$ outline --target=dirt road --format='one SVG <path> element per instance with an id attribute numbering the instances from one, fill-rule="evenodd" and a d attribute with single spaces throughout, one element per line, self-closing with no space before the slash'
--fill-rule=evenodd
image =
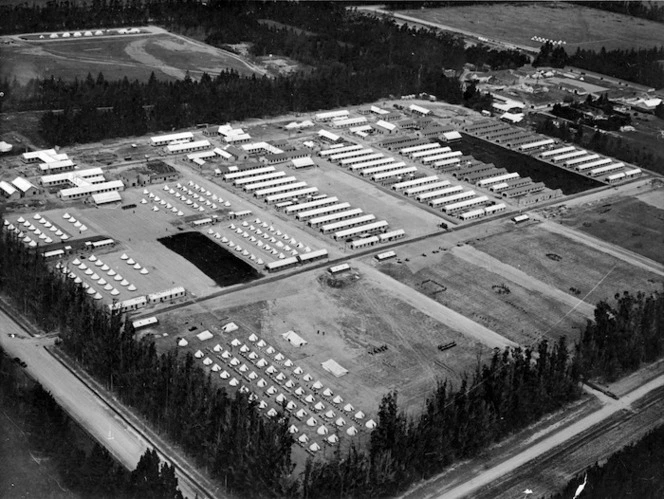
<path id="1" fill-rule="evenodd" d="M 92 436 L 108 449 L 115 459 L 129 469 L 134 469 L 144 451 L 153 446 L 141 436 L 140 431 L 128 425 L 121 417 L 78 378 L 50 354 L 44 347 L 53 344 L 53 339 L 31 337 L 4 312 L 0 311 L 0 344 L 10 357 L 18 357 L 27 363 L 26 371 L 49 392 L 63 409 Z M 200 488 L 192 485 L 186 477 L 176 470 L 178 476 L 180 489 L 187 498 L 202 497 Z M 158 447 L 159 455 L 165 456 Z M 166 461 L 174 462 L 169 456 Z"/>
<path id="2" fill-rule="evenodd" d="M 529 290 L 554 299 L 570 307 L 571 310 L 577 310 L 590 319 L 594 319 L 594 306 L 585 302 L 551 286 L 533 277 L 518 269 L 504 263 L 486 253 L 480 251 L 469 245 L 464 245 L 460 247 L 452 247 L 451 252 L 455 255 L 476 266 L 486 269 L 487 271 L 495 273 Z"/>
<path id="3" fill-rule="evenodd" d="M 527 463 L 532 461 L 566 442 L 577 437 L 616 414 L 624 410 L 652 391 L 664 386 L 664 374 L 626 395 L 617 401 L 604 397 L 602 408 L 534 445 L 525 451 L 485 471 L 471 479 L 461 484 L 447 483 L 440 483 L 436 491 L 431 491 L 435 486 L 436 478 L 422 484 L 403 495 L 402 498 L 435 499 L 448 499 L 466 497 L 487 486 L 504 475 Z"/>
<path id="4" fill-rule="evenodd" d="M 437 302 L 413 289 L 382 273 L 361 261 L 357 260 L 354 263 L 365 279 L 367 279 L 380 288 L 389 290 L 391 294 L 433 318 L 455 330 L 468 336 L 492 348 L 516 347 L 517 344 L 508 339 Z"/>

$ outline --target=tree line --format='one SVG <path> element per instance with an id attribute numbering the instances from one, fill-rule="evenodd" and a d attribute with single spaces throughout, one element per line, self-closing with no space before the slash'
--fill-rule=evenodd
<path id="1" fill-rule="evenodd" d="M 576 355 L 584 376 L 614 381 L 661 357 L 664 352 L 664 336 L 662 332 L 664 325 L 664 294 L 656 293 L 649 295 L 642 293 L 633 294 L 626 292 L 615 295 L 615 305 L 602 300 L 595 308 L 594 321 L 588 323 L 576 347 Z"/>
<path id="2" fill-rule="evenodd" d="M 302 498 L 373 497 L 389 497 L 403 491 L 416 481 L 432 477 L 455 462 L 474 457 L 491 444 L 522 428 L 579 397 L 580 368 L 571 356 L 563 336 L 554 346 L 543 340 L 533 349 L 511 348 L 495 352 L 489 364 L 479 367 L 470 378 L 464 379 L 459 388 L 453 389 L 444 382 L 439 384 L 427 399 L 422 414 L 412 417 L 399 410 L 397 392 L 388 393 L 382 400 L 378 413 L 378 425 L 372 432 L 369 447 L 365 452 L 352 447 L 345 453 L 338 451 L 326 462 L 308 462 L 303 479 Z"/>
<path id="3" fill-rule="evenodd" d="M 135 470 L 130 472 L 112 458 L 108 451 L 97 442 L 90 446 L 87 439 L 81 437 L 78 427 L 47 391 L 39 384 L 27 378 L 0 348 L 0 404 L 10 410 L 15 419 L 21 421 L 22 431 L 27 437 L 30 448 L 42 458 L 46 458 L 53 463 L 63 484 L 79 497 L 95 499 L 182 499 L 173 467 L 166 463 L 162 463 L 154 450 L 147 450 L 141 458 Z"/>
<path id="4" fill-rule="evenodd" d="M 560 68 L 569 65 L 655 88 L 664 88 L 664 67 L 660 64 L 664 57 L 664 47 L 620 49 L 607 50 L 603 47 L 598 51 L 578 47 L 574 55 L 568 55 L 562 46 L 553 47 L 552 42 L 546 42 L 543 46 L 533 62 L 533 66 L 548 66 Z"/>

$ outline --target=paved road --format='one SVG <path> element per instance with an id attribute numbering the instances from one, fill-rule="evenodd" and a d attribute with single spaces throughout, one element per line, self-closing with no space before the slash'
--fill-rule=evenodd
<path id="1" fill-rule="evenodd" d="M 664 386 L 664 374 L 624 396 L 618 401 L 604 397 L 602 400 L 604 404 L 601 409 L 583 418 L 570 426 L 555 433 L 512 458 L 506 460 L 500 464 L 484 471 L 470 480 L 458 485 L 447 488 L 443 482 L 440 487 L 435 493 L 424 493 L 421 487 L 412 490 L 402 496 L 404 498 L 431 499 L 453 499 L 469 496 L 503 476 L 519 467 L 528 463 L 574 438 L 578 437 L 584 432 L 603 422 L 610 417 L 624 410 L 652 391 Z"/>
<path id="2" fill-rule="evenodd" d="M 129 469 L 134 469 L 146 449 L 155 447 L 154 442 L 149 442 L 142 436 L 142 430 L 131 426 L 76 376 L 46 350 L 45 346 L 51 346 L 54 338 L 36 338 L 30 336 L 11 318 L 0 310 L 0 346 L 12 357 L 18 357 L 27 363 L 26 371 L 49 392 L 63 409 L 86 431 L 108 449 L 115 459 Z M 176 468 L 181 491 L 187 498 L 205 497 L 199 487 L 194 484 Z M 165 454 L 160 447 L 156 447 L 163 459 Z M 174 462 L 169 456 L 166 461 Z M 13 339 L 10 334 L 17 335 Z"/>

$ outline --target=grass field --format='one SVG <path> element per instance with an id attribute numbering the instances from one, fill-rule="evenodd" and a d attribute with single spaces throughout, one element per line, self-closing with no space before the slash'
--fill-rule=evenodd
<path id="1" fill-rule="evenodd" d="M 534 35 L 553 40 L 563 40 L 567 42 L 566 49 L 569 54 L 578 48 L 598 50 L 604 46 L 607 50 L 636 47 L 652 47 L 664 44 L 664 31 L 658 23 L 580 6 L 576 6 L 561 2 L 548 2 L 520 3 L 486 5 L 472 5 L 434 9 L 398 11 L 410 16 L 475 33 L 488 38 L 527 46 L 538 47 L 540 43 L 530 40 Z"/>
<path id="2" fill-rule="evenodd" d="M 381 266 L 381 270 L 392 277 L 431 297 L 440 303 L 460 313 L 504 336 L 522 345 L 533 344 L 543 336 L 554 338 L 565 335 L 575 340 L 580 326 L 584 325 L 586 319 L 578 312 L 569 313 L 569 307 L 555 300 L 521 286 L 498 275 L 469 263 L 449 252 L 428 255 L 427 264 L 419 260 L 413 268 L 407 263 L 391 263 Z"/>
<path id="3" fill-rule="evenodd" d="M 95 77 L 101 71 L 108 80 L 124 78 L 147 80 L 152 72 L 160 79 L 182 79 L 188 70 L 193 78 L 199 78 L 203 71 L 215 74 L 228 67 L 244 75 L 255 74 L 255 69 L 240 57 L 210 46 L 158 30 L 154 34 L 94 39 L 78 39 L 35 42 L 13 39 L 13 43 L 0 46 L 0 58 L 4 61 L 0 68 L 0 78 L 16 79 L 23 84 L 31 78 L 59 77 L 68 80 L 76 78 L 83 79 L 90 73 Z"/>
<path id="4" fill-rule="evenodd" d="M 664 210 L 634 198 L 620 198 L 614 201 L 576 209 L 564 214 L 560 220 L 565 224 L 596 237 L 643 255 L 655 261 L 664 263 Z M 657 196 L 662 197 L 662 192 L 652 192 Z"/>
<path id="5" fill-rule="evenodd" d="M 658 277 L 605 253 L 557 234 L 552 233 L 535 225 L 521 228 L 521 232 L 518 236 L 513 232 L 491 236 L 473 243 L 476 248 L 493 256 L 503 262 L 518 268 L 526 273 L 563 291 L 569 293 L 571 288 L 575 288 L 587 303 L 596 304 L 599 300 L 612 299 L 615 294 L 627 290 L 632 292 L 661 290 L 662 281 Z"/>

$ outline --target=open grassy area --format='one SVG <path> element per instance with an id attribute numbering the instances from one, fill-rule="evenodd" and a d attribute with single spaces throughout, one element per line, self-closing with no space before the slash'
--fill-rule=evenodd
<path id="1" fill-rule="evenodd" d="M 0 78 L 16 79 L 23 84 L 31 78 L 46 78 L 52 76 L 69 80 L 76 78 L 83 79 L 90 73 L 95 77 L 101 71 L 108 80 L 124 78 L 147 80 L 152 72 L 160 79 L 182 79 L 188 70 L 193 78 L 199 78 L 203 71 L 218 73 L 223 69 L 230 68 L 244 75 L 254 74 L 254 70 L 239 56 L 159 30 L 153 34 L 130 36 L 107 37 L 95 39 L 48 40 L 35 42 L 13 39 L 12 43 L 0 46 L 0 58 L 4 61 L 0 68 Z"/>
<path id="2" fill-rule="evenodd" d="M 564 213 L 560 219 L 563 223 L 601 239 L 623 247 L 664 264 L 664 210 L 657 208 L 638 199 L 630 198 L 621 198 L 610 202 L 581 207 Z"/>
<path id="3" fill-rule="evenodd" d="M 632 292 L 661 290 L 661 279 L 608 254 L 560 235 L 552 233 L 536 225 L 521 228 L 520 235 L 513 232 L 491 236 L 477 241 L 473 245 L 503 262 L 513 266 L 565 292 L 571 292 L 572 288 L 579 291 L 579 297 L 586 297 L 584 301 L 594 304 L 603 299 L 612 299 L 615 294 L 627 290 Z"/>
<path id="4" fill-rule="evenodd" d="M 643 47 L 651 47 L 664 44 L 664 31 L 658 23 L 594 9 L 558 2 L 546 2 L 469 5 L 443 8 L 399 11 L 411 16 L 479 34 L 487 38 L 529 46 L 538 47 L 540 43 L 530 40 L 534 35 L 553 40 L 563 40 L 567 42 L 566 49 L 568 53 L 575 51 L 577 47 L 596 50 L 605 46 L 606 50 Z"/>
<path id="5" fill-rule="evenodd" d="M 420 261 L 412 268 L 409 263 L 386 263 L 380 267 L 383 272 L 496 332 L 522 345 L 527 345 L 537 342 L 543 335 L 552 339 L 564 335 L 573 340 L 585 322 L 585 318 L 578 312 L 569 313 L 569 307 L 553 299 L 523 287 L 501 276 L 469 263 L 449 252 L 428 255 L 426 264 Z"/>

